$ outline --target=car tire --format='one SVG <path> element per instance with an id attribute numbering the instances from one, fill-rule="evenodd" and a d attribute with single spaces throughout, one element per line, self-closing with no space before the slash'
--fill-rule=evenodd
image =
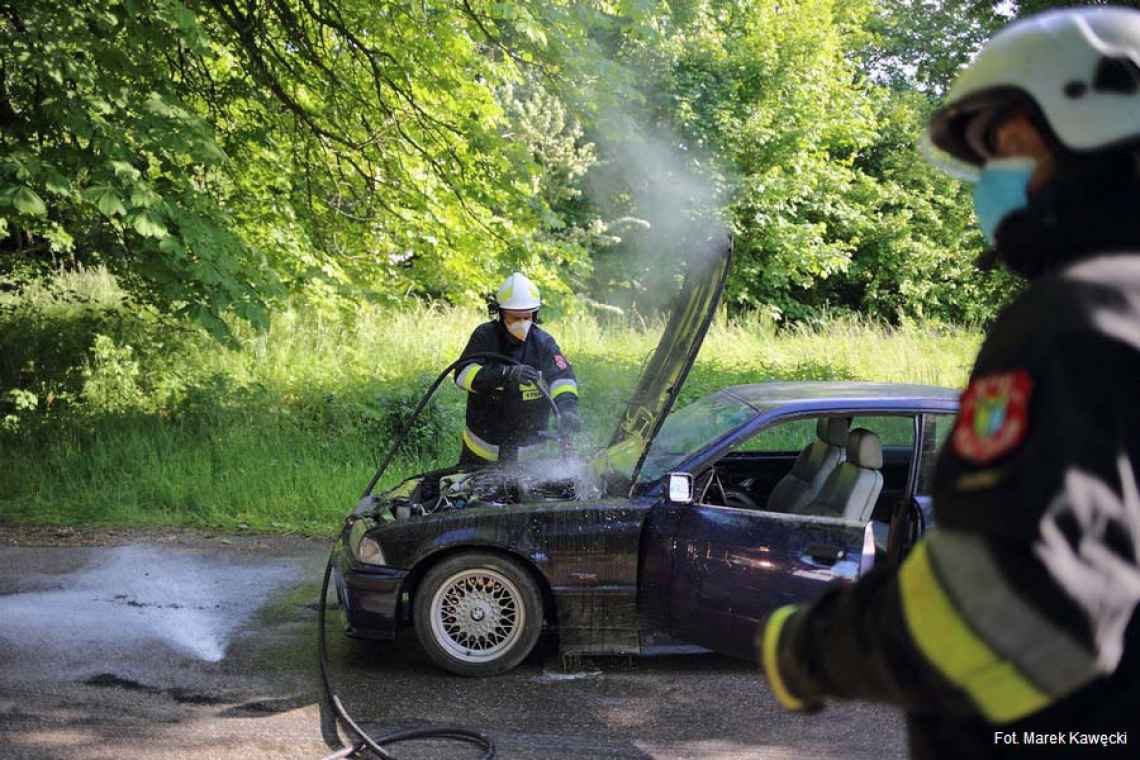
<path id="1" fill-rule="evenodd" d="M 515 560 L 485 552 L 468 552 L 447 559 L 428 571 L 415 593 L 414 622 L 418 638 L 429 657 L 442 668 L 454 674 L 472 677 L 494 676 L 509 671 L 525 659 L 537 642 L 543 623 L 543 606 L 541 593 L 531 574 Z"/>

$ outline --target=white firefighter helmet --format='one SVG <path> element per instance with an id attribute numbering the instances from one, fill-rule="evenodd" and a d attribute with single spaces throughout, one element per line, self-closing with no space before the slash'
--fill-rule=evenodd
<path id="1" fill-rule="evenodd" d="M 1081 153 L 1124 146 L 1140 139 L 1140 11 L 1117 7 L 1081 7 L 1046 12 L 1011 24 L 993 37 L 958 77 L 949 90 L 945 105 L 933 114 L 921 145 L 929 160 L 941 170 L 967 180 L 974 180 L 988 157 L 985 136 L 988 125 L 1007 108 L 1028 101 L 1064 148 Z"/>
<path id="2" fill-rule="evenodd" d="M 496 303 L 500 309 L 513 310 L 535 310 L 541 306 L 540 292 L 536 285 L 522 273 L 515 272 L 505 280 L 496 293 Z"/>

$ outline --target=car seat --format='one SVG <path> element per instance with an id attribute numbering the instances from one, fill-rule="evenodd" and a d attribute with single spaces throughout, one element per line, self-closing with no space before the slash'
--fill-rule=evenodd
<path id="1" fill-rule="evenodd" d="M 789 473 L 776 484 L 768 499 L 768 510 L 777 512 L 797 513 L 815 498 L 832 471 L 844 461 L 850 418 L 842 417 L 820 417 L 816 427 L 816 440 L 803 449 Z"/>
<path id="2" fill-rule="evenodd" d="M 855 428 L 847 435 L 846 460 L 829 475 L 816 498 L 798 512 L 802 514 L 842 517 L 846 519 L 861 522 L 869 521 L 883 485 L 882 466 L 883 462 L 881 442 L 876 434 L 864 428 Z"/>

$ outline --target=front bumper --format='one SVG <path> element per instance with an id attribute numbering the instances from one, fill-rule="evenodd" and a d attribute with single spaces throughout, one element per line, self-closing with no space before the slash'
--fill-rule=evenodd
<path id="1" fill-rule="evenodd" d="M 353 557 L 347 541 L 341 540 L 333 572 L 337 596 L 341 609 L 347 635 L 358 638 L 390 640 L 395 639 L 401 612 L 401 586 L 409 572 L 395 568 L 359 563 Z"/>

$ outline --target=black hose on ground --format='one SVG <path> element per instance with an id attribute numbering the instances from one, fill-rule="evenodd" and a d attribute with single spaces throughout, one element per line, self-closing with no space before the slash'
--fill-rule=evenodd
<path id="1" fill-rule="evenodd" d="M 483 749 L 482 760 L 492 760 L 495 756 L 494 742 L 486 735 L 464 727 L 447 725 L 398 731 L 375 738 L 370 737 L 353 719 L 344 707 L 333 685 L 328 666 L 325 624 L 328 588 L 337 549 L 341 542 L 339 538 L 334 545 L 324 572 L 320 593 L 318 623 L 319 664 L 326 707 L 338 722 L 342 724 L 351 735 L 351 745 L 340 749 L 323 759 L 346 758 L 368 750 L 382 760 L 398 760 L 395 756 L 385 750 L 383 746 L 414 740 L 447 740 L 469 743 Z"/>
<path id="2" fill-rule="evenodd" d="M 334 721 L 333 734 L 339 723 L 350 735 L 351 746 L 342 746 L 335 752 L 323 759 L 346 758 L 368 750 L 382 760 L 398 760 L 382 746 L 415 740 L 448 740 L 472 744 L 484 750 L 481 760 L 490 760 L 495 757 L 494 743 L 488 736 L 467 728 L 448 725 L 394 732 L 373 739 L 350 716 L 336 692 L 329 672 L 325 626 L 328 588 L 337 550 L 342 540 L 339 536 L 332 548 L 322 579 L 318 610 L 318 634 L 319 664 L 325 708 L 330 711 Z M 477 358 L 495 359 L 511 364 L 521 363 L 507 356 L 491 352 L 480 352 L 465 356 L 449 365 L 441 372 L 405 423 L 388 453 L 364 491 L 362 498 L 368 497 L 394 457 L 415 420 L 448 374 L 460 365 Z M 544 382 L 538 388 L 550 404 L 557 420 L 560 413 Z M 333 737 L 325 737 L 333 747 Z"/>

